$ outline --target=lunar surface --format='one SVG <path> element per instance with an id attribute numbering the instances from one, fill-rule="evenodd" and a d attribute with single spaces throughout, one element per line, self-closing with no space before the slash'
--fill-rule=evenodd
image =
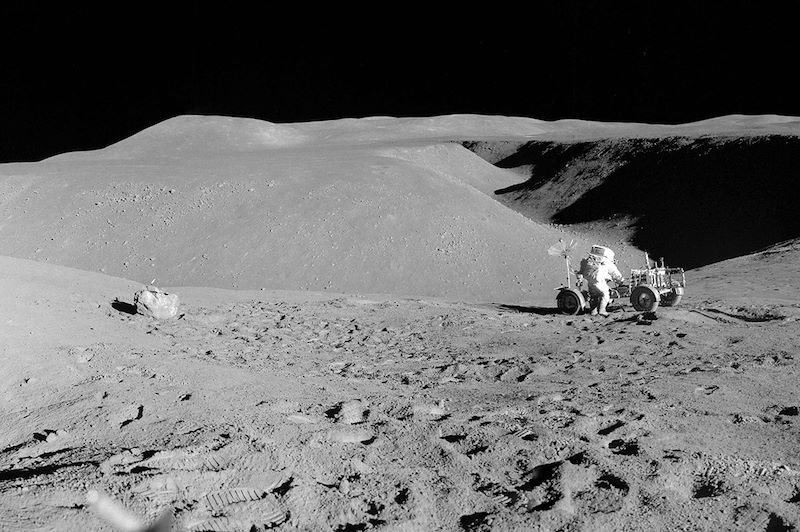
<path id="1" fill-rule="evenodd" d="M 181 116 L 98 151 L 64 154 L 36 163 L 0 164 L 0 428 L 0 530 L 382 531 L 585 530 L 793 530 L 800 527 L 800 289 L 800 229 L 796 217 L 800 119 L 776 116 L 732 116 L 674 126 L 455 115 L 426 118 L 382 117 L 290 124 L 227 117 Z M 565 261 L 546 252 L 557 241 L 575 242 L 572 260 L 579 260 L 594 243 L 613 248 L 624 276 L 644 265 L 644 253 L 686 269 L 687 292 L 679 305 L 641 314 L 626 300 L 613 301 L 610 318 L 558 313 L 554 289 L 566 282 Z M 180 297 L 179 315 L 165 320 L 137 314 L 133 295 L 149 284 Z"/>

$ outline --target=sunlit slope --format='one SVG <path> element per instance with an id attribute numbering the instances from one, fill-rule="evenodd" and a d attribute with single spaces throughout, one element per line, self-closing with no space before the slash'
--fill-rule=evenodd
<path id="1" fill-rule="evenodd" d="M 800 313 L 800 293 L 798 281 L 800 277 L 800 238 L 795 238 L 774 245 L 754 253 L 715 263 L 694 270 L 689 273 L 693 285 L 699 294 L 711 295 L 733 301 L 750 303 L 779 302 L 790 304 Z"/>
<path id="2" fill-rule="evenodd" d="M 547 247 L 566 234 L 547 225 L 535 223 L 497 202 L 491 191 L 515 183 L 517 176 L 491 165 L 457 144 L 402 142 L 361 145 L 325 144 L 308 133 L 287 135 L 298 142 L 251 149 L 209 149 L 225 138 L 238 138 L 235 148 L 253 136 L 254 124 L 246 121 L 240 132 L 203 125 L 194 138 L 191 127 L 175 131 L 150 131 L 105 150 L 54 158 L 41 163 L 2 165 L 0 245 L 6 255 L 55 263 L 163 285 L 191 285 L 233 288 L 303 289 L 518 301 L 552 297 L 552 288 L 564 280 L 563 263 L 546 254 Z M 163 140 L 161 153 L 153 138 Z M 583 249 L 593 242 L 580 241 Z"/>

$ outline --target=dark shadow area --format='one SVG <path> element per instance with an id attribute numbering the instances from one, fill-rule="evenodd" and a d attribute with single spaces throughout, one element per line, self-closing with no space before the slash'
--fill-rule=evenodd
<path id="1" fill-rule="evenodd" d="M 479 512 L 467 515 L 464 515 L 459 518 L 459 523 L 462 530 L 469 531 L 483 529 L 488 526 L 487 520 L 490 518 L 490 514 L 486 512 Z"/>
<path id="2" fill-rule="evenodd" d="M 111 304 L 112 308 L 120 312 L 133 315 L 137 313 L 136 306 L 130 303 L 125 302 L 115 299 Z"/>
<path id="3" fill-rule="evenodd" d="M 597 433 L 604 436 L 609 434 L 625 425 L 623 421 L 618 420 L 600 430 Z"/>
<path id="4" fill-rule="evenodd" d="M 767 312 L 760 315 L 749 315 L 745 312 L 739 313 L 733 313 L 711 308 L 705 308 L 704 311 L 710 313 L 723 315 L 736 320 L 740 320 L 746 322 L 758 323 L 783 320 L 785 316 L 780 314 L 776 314 Z"/>
<path id="5" fill-rule="evenodd" d="M 543 483 L 555 477 L 558 473 L 559 469 L 563 463 L 562 461 L 556 461 L 558 462 L 547 463 L 536 466 L 524 475 L 524 483 L 518 486 L 518 489 L 526 491 L 530 491 Z"/>
<path id="6" fill-rule="evenodd" d="M 557 175 L 565 166 L 565 161 L 579 160 L 586 157 L 591 148 L 591 143 L 581 143 L 569 144 L 553 142 L 530 142 L 520 147 L 519 151 L 497 162 L 495 166 L 506 169 L 512 169 L 521 166 L 531 165 L 532 177 L 528 181 L 497 190 L 494 194 L 504 194 L 539 187 L 549 180 L 548 176 Z"/>
<path id="7" fill-rule="evenodd" d="M 620 439 L 615 439 L 608 444 L 608 447 L 611 451 L 614 454 L 626 456 L 637 456 L 639 453 L 639 446 L 637 441 L 627 441 Z"/>
<path id="8" fill-rule="evenodd" d="M 97 467 L 100 463 L 93 461 L 79 461 L 81 462 L 59 463 L 39 466 L 37 467 L 14 469 L 7 469 L 0 472 L 0 481 L 12 481 L 25 479 L 43 475 L 48 475 L 54 473 L 63 469 L 90 466 Z"/>
<path id="9" fill-rule="evenodd" d="M 561 314 L 557 307 L 544 307 L 511 305 L 501 304 L 496 306 L 497 309 L 522 313 L 528 313 L 540 315 L 550 315 Z"/>
<path id="10" fill-rule="evenodd" d="M 528 181 L 496 191 L 498 199 L 511 208 L 529 217 L 564 225 L 603 223 L 622 217 L 633 220 L 631 243 L 655 257 L 666 257 L 669 265 L 693 268 L 760 250 L 775 243 L 800 236 L 800 218 L 796 213 L 800 200 L 798 177 L 800 173 L 800 137 L 784 135 L 727 137 L 722 136 L 608 139 L 573 143 L 534 141 L 521 144 L 516 152 L 495 163 L 500 168 L 530 167 Z"/>
<path id="11" fill-rule="evenodd" d="M 789 523 L 788 523 L 780 516 L 774 513 L 770 513 L 769 520 L 765 529 L 765 532 L 789 532 L 795 530 L 795 527 Z"/>

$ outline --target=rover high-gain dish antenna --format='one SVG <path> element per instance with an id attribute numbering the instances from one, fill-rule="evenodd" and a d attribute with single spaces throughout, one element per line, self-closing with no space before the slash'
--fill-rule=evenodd
<path id="1" fill-rule="evenodd" d="M 552 256 L 562 256 L 565 260 L 567 279 L 567 287 L 571 287 L 570 268 L 569 264 L 571 251 L 573 251 L 577 244 L 574 239 L 570 240 L 569 244 L 566 244 L 563 239 L 560 238 L 557 244 L 552 245 L 548 250 L 548 254 Z"/>

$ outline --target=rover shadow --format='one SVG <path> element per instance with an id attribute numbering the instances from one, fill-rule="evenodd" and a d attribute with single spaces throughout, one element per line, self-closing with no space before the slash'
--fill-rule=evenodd
<path id="1" fill-rule="evenodd" d="M 554 315 L 561 314 L 557 307 L 548 307 L 528 306 L 504 304 L 495 305 L 496 309 L 520 313 L 543 315 Z"/>

